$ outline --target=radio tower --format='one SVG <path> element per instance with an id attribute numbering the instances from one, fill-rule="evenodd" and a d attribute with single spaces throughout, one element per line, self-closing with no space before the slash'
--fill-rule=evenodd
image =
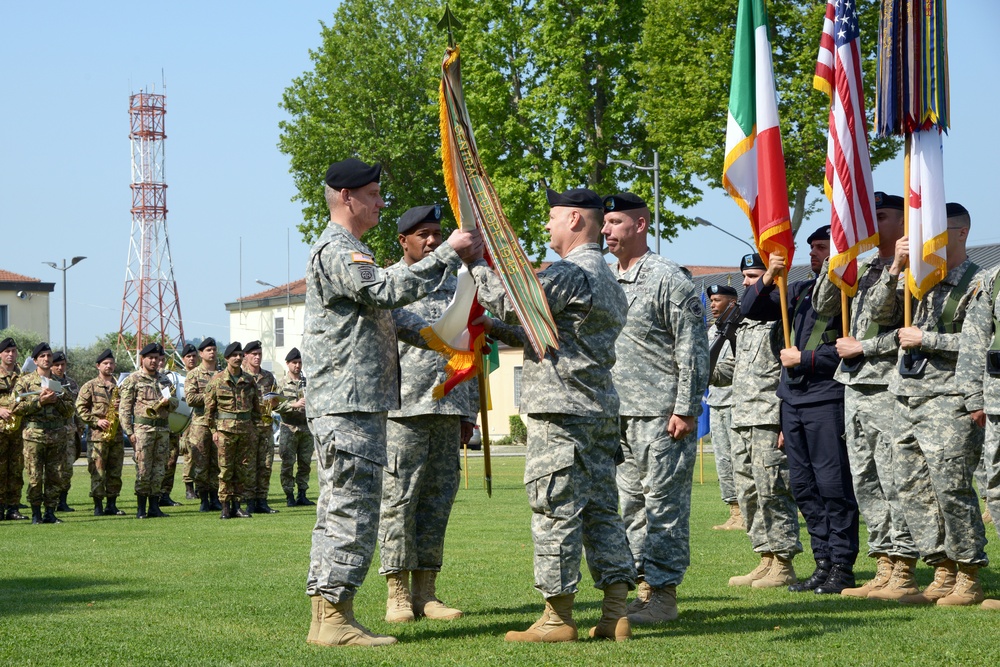
<path id="1" fill-rule="evenodd" d="M 132 202 L 131 210 L 132 222 L 123 298 L 121 321 L 117 348 L 126 350 L 138 368 L 138 352 L 149 342 L 161 342 L 167 355 L 178 359 L 184 338 L 178 291 L 174 277 L 167 231 L 166 184 L 164 180 L 165 95 L 143 92 L 129 96 L 129 109 L 131 150 Z"/>

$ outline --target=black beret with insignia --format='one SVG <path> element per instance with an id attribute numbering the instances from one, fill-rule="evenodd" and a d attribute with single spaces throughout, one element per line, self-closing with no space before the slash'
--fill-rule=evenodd
<path id="1" fill-rule="evenodd" d="M 419 206 L 408 209 L 400 218 L 397 225 L 397 231 L 401 234 L 405 233 L 417 225 L 423 223 L 435 223 L 440 224 L 442 213 L 442 208 L 440 204 L 433 204 L 431 205 Z"/>
<path id="2" fill-rule="evenodd" d="M 625 192 L 607 196 L 603 200 L 603 208 L 605 212 L 633 210 L 633 209 L 648 208 L 646 202 L 640 197 L 632 193 Z"/>
<path id="3" fill-rule="evenodd" d="M 42 354 L 46 352 L 51 352 L 51 348 L 47 342 L 41 342 L 34 347 L 31 354 L 31 358 L 36 359 Z"/>
<path id="4" fill-rule="evenodd" d="M 946 213 L 948 218 L 963 216 L 970 216 L 969 212 L 962 204 L 955 202 L 948 202 L 946 205 Z"/>
<path id="5" fill-rule="evenodd" d="M 830 240 L 831 226 L 829 225 L 825 225 L 815 230 L 807 239 L 807 243 L 811 244 L 813 241 Z"/>
<path id="6" fill-rule="evenodd" d="M 902 197 L 897 195 L 891 195 L 880 191 L 876 191 L 875 196 L 875 209 L 887 209 L 904 210 L 904 201 Z"/>
<path id="7" fill-rule="evenodd" d="M 379 181 L 381 173 L 381 165 L 377 163 L 373 165 L 369 165 L 362 161 L 355 158 L 349 158 L 342 161 L 331 164 L 326 173 L 325 181 L 328 186 L 336 190 L 358 188 Z"/>
<path id="8" fill-rule="evenodd" d="M 567 190 L 563 193 L 559 193 L 547 187 L 546 195 L 548 203 L 550 207 L 568 207 L 586 209 L 596 209 L 603 210 L 604 205 L 599 195 L 591 190 L 583 188 L 573 189 Z"/>
<path id="9" fill-rule="evenodd" d="M 293 347 L 286 355 L 285 359 L 285 363 L 297 360 L 301 360 L 301 354 L 298 348 Z"/>
<path id="10" fill-rule="evenodd" d="M 216 347 L 217 345 L 215 339 L 211 337 L 207 337 L 199 344 L 198 349 L 199 351 L 203 351 L 209 347 Z"/>
<path id="11" fill-rule="evenodd" d="M 258 351 L 262 349 L 261 341 L 257 340 L 253 340 L 255 341 L 248 342 L 242 351 L 245 353 L 249 353 L 254 351 Z"/>
<path id="12" fill-rule="evenodd" d="M 729 286 L 717 284 L 713 284 L 707 288 L 707 294 L 712 295 L 721 295 L 735 298 L 738 297 L 737 291 L 733 288 Z"/>
<path id="13" fill-rule="evenodd" d="M 198 350 L 193 344 L 189 343 L 184 345 L 182 351 L 181 356 L 185 357 L 191 354 L 196 354 Z"/>
<path id="14" fill-rule="evenodd" d="M 66 354 L 62 351 L 57 351 L 53 354 L 52 361 L 53 364 L 59 363 L 67 361 Z"/>
<path id="15" fill-rule="evenodd" d="M 149 343 L 145 346 L 142 349 L 139 353 L 140 356 L 145 356 L 153 354 L 164 354 L 163 346 L 158 343 L 152 342 L 154 343 Z"/>
<path id="16" fill-rule="evenodd" d="M 244 352 L 240 342 L 236 341 L 229 344 L 225 349 L 224 354 L 224 358 L 228 359 L 234 354 Z"/>
<path id="17" fill-rule="evenodd" d="M 95 364 L 99 364 L 108 359 L 114 359 L 114 357 L 111 348 L 106 348 L 97 358 Z"/>
<path id="18" fill-rule="evenodd" d="M 766 270 L 766 266 L 758 253 L 752 253 L 743 255 L 740 266 L 740 270 L 743 271 L 750 269 L 757 269 Z"/>
<path id="19" fill-rule="evenodd" d="M 0 341 L 0 353 L 10 348 L 17 348 L 16 343 L 13 338 L 8 337 Z"/>

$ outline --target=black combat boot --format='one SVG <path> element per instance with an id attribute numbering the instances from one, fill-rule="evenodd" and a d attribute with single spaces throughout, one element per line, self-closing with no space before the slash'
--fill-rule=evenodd
<path id="1" fill-rule="evenodd" d="M 185 498 L 189 500 L 194 500 L 199 498 L 195 491 L 193 482 L 185 482 Z"/>
<path id="2" fill-rule="evenodd" d="M 788 590 L 791 592 L 804 592 L 814 590 L 819 586 L 825 582 L 830 573 L 833 564 L 827 559 L 818 559 L 816 562 L 816 568 L 813 573 L 808 579 L 796 583 L 789 586 Z"/>
<path id="3" fill-rule="evenodd" d="M 147 519 L 147 495 L 137 495 L 138 503 L 137 511 L 136 516 L 137 519 Z"/>
<path id="4" fill-rule="evenodd" d="M 219 511 L 223 509 L 223 506 L 219 498 L 218 490 L 211 490 L 210 493 L 210 509 L 213 511 Z"/>
<path id="5" fill-rule="evenodd" d="M 126 514 L 123 510 L 119 509 L 116 505 L 117 496 L 107 496 L 107 504 L 104 513 L 107 516 L 125 516 Z"/>
<path id="6" fill-rule="evenodd" d="M 222 504 L 222 508 L 220 518 L 226 520 L 232 517 L 232 500 L 227 500 Z"/>
<path id="7" fill-rule="evenodd" d="M 232 516 L 236 518 L 252 518 L 252 513 L 245 512 L 241 507 L 240 501 L 237 497 L 232 500 L 233 505 Z"/>
<path id="8" fill-rule="evenodd" d="M 5 520 L 27 520 L 28 518 L 20 513 L 17 504 L 7 506 L 5 515 Z"/>
<path id="9" fill-rule="evenodd" d="M 245 513 L 252 515 L 258 511 L 256 499 L 252 498 L 248 498 L 246 504 L 246 508 Z"/>
<path id="10" fill-rule="evenodd" d="M 55 514 L 56 508 L 46 507 L 44 515 L 42 519 L 42 523 L 49 524 L 59 524 L 63 523 L 62 520 L 58 519 Z"/>
<path id="11" fill-rule="evenodd" d="M 273 514 L 278 513 L 278 511 L 270 507 L 267 502 L 266 498 L 261 499 L 257 499 L 256 504 L 256 509 L 258 513 Z"/>
<path id="12" fill-rule="evenodd" d="M 40 505 L 31 505 L 32 515 L 31 520 L 32 524 L 42 524 L 42 513 Z"/>
<path id="13" fill-rule="evenodd" d="M 76 511 L 67 504 L 67 500 L 68 492 L 65 491 L 60 494 L 58 506 L 55 509 L 62 512 L 71 512 Z"/>
<path id="14" fill-rule="evenodd" d="M 181 506 L 181 503 L 174 501 L 170 498 L 169 493 L 162 493 L 159 498 L 159 507 L 172 507 Z"/>
<path id="15" fill-rule="evenodd" d="M 104 513 L 103 500 L 101 497 L 94 497 L 94 516 L 104 516 L 105 512 Z"/>
<path id="16" fill-rule="evenodd" d="M 316 504 L 311 501 L 306 497 L 306 493 L 305 489 L 300 488 L 298 494 L 296 502 L 297 506 L 313 506 Z"/>
<path id="17" fill-rule="evenodd" d="M 853 569 L 850 565 L 835 563 L 832 567 L 826 580 L 819 586 L 814 589 L 814 593 L 822 595 L 829 594 L 840 594 L 845 588 L 854 588 L 856 584 Z"/>
<path id="18" fill-rule="evenodd" d="M 211 511 L 210 503 L 209 498 L 209 491 L 205 490 L 199 491 L 199 497 L 201 502 L 199 512 L 207 512 Z"/>
<path id="19" fill-rule="evenodd" d="M 286 507 L 295 507 L 297 504 L 296 499 L 292 491 L 286 491 Z"/>
<path id="20" fill-rule="evenodd" d="M 169 516 L 160 510 L 159 497 L 160 496 L 154 495 L 149 497 L 149 503 L 148 516 L 151 518 L 165 518 Z"/>
<path id="21" fill-rule="evenodd" d="M 7 508 L 8 509 L 7 505 L 0 505 L 0 521 L 2 521 L 6 519 Z"/>

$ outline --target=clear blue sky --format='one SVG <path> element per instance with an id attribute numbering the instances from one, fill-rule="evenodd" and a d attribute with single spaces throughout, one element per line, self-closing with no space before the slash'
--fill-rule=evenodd
<path id="1" fill-rule="evenodd" d="M 95 2 L 0 2 L 0 206 L 0 220 L 5 238 L 0 268 L 58 283 L 50 305 L 52 342 L 62 343 L 62 276 L 42 263 L 84 254 L 89 258 L 69 271 L 69 344 L 84 345 L 119 326 L 130 225 L 130 158 L 127 105 L 130 92 L 161 87 L 161 70 L 165 72 L 167 103 L 166 179 L 168 184 L 168 226 L 187 337 L 228 336 L 228 315 L 223 303 L 260 290 L 256 278 L 279 285 L 287 279 L 286 235 L 291 228 L 290 270 L 292 278 L 301 277 L 308 251 L 293 228 L 302 219 L 286 158 L 277 149 L 280 95 L 291 80 L 311 67 L 307 51 L 319 45 L 320 20 L 330 22 L 336 1 L 254 2 L 208 2 L 128 3 L 110 0 Z M 1000 23 L 1000 4 L 992 0 L 949 2 L 952 131 L 945 143 L 946 195 L 967 205 L 973 216 L 972 243 L 1000 241 L 991 204 L 996 171 L 989 157 L 1000 96 L 983 59 Z M 713 229 L 688 230 L 662 252 L 687 264 L 734 264 L 746 248 Z M 744 216 L 724 194 L 715 192 L 691 211 L 743 237 L 750 233 Z M 876 171 L 875 187 L 895 192 L 903 190 L 901 159 Z M 826 223 L 825 211 L 804 224 L 811 227 Z M 242 281 L 240 280 L 239 239 L 243 239 Z"/>

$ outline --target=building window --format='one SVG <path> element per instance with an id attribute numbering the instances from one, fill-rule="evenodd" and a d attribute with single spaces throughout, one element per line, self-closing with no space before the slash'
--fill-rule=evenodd
<path id="1" fill-rule="evenodd" d="M 8 305 L 0 305 L 0 330 L 7 329 L 9 325 L 8 316 Z"/>
<path id="2" fill-rule="evenodd" d="M 284 347 L 284 317 L 274 317 L 274 333 L 275 347 L 279 348 Z"/>
<path id="3" fill-rule="evenodd" d="M 521 366 L 515 366 L 513 370 L 514 398 L 513 398 L 515 409 L 520 407 L 521 388 L 522 368 Z"/>

